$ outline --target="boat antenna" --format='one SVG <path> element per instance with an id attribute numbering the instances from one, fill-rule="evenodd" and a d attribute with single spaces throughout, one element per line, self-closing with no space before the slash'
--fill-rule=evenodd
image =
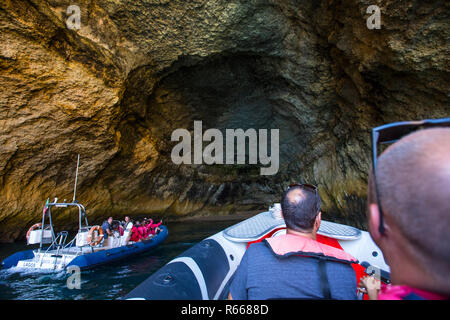
<path id="1" fill-rule="evenodd" d="M 73 201 L 71 202 L 75 203 L 76 195 L 77 180 L 78 176 L 78 170 L 79 166 L 80 154 L 78 154 L 77 164 L 76 171 L 75 183 L 74 188 L 74 190 Z"/>

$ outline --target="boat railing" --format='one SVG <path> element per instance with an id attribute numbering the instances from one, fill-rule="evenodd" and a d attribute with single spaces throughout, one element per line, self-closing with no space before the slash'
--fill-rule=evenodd
<path id="1" fill-rule="evenodd" d="M 72 240 L 62 247 L 62 250 L 73 247 L 76 240 L 76 235 Z"/>
<path id="2" fill-rule="evenodd" d="M 50 246 L 48 247 L 44 253 L 48 253 L 50 250 L 54 250 L 56 248 L 57 251 L 56 254 L 59 254 L 60 250 L 64 249 L 65 248 L 71 243 L 73 242 L 73 240 L 66 245 L 65 243 L 68 235 L 68 232 L 66 231 L 62 231 L 61 233 L 60 231 L 52 242 Z"/>

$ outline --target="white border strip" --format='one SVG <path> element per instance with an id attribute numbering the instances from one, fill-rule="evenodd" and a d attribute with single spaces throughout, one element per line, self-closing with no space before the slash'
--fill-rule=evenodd
<path id="1" fill-rule="evenodd" d="M 229 265 L 229 271 L 222 281 L 221 285 L 212 299 L 217 300 L 222 293 L 225 286 L 233 275 L 239 265 L 242 258 L 246 250 L 246 243 L 238 243 L 230 241 L 224 237 L 224 232 L 220 232 L 208 238 L 216 241 L 221 246 L 225 253 L 227 257 L 227 261 Z M 232 254 L 234 258 L 232 261 L 229 254 Z"/>
<path id="2" fill-rule="evenodd" d="M 202 273 L 196 262 L 191 258 L 189 257 L 178 257 L 180 258 L 176 258 L 168 263 L 169 264 L 177 262 L 181 262 L 187 265 L 191 270 L 194 274 L 199 285 L 201 292 L 203 301 L 204 300 L 209 300 L 209 298 L 206 283 Z"/>

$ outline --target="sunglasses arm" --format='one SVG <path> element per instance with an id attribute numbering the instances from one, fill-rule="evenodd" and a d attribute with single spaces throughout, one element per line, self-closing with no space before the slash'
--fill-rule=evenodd
<path id="1" fill-rule="evenodd" d="M 384 234 L 385 228 L 384 230 L 383 216 L 383 212 L 380 200 L 380 197 L 378 188 L 376 175 L 377 161 L 377 147 L 378 143 L 379 133 L 376 129 L 372 129 L 372 155 L 373 173 L 375 192 L 377 203 L 379 214 L 379 230 L 380 234 Z"/>

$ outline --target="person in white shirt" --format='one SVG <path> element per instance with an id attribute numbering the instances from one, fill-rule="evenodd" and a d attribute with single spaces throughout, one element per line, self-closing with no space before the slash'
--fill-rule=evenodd
<path id="1" fill-rule="evenodd" d="M 124 231 L 130 231 L 132 229 L 133 225 L 132 221 L 131 221 L 129 216 L 126 216 L 125 218 L 125 222 L 123 226 L 124 226 Z"/>
<path id="2" fill-rule="evenodd" d="M 124 231 L 123 238 L 125 243 L 122 244 L 128 244 L 128 243 L 130 239 L 130 233 L 133 226 L 133 223 L 128 215 L 127 217 L 126 215 L 124 225 L 123 223 Z"/>

